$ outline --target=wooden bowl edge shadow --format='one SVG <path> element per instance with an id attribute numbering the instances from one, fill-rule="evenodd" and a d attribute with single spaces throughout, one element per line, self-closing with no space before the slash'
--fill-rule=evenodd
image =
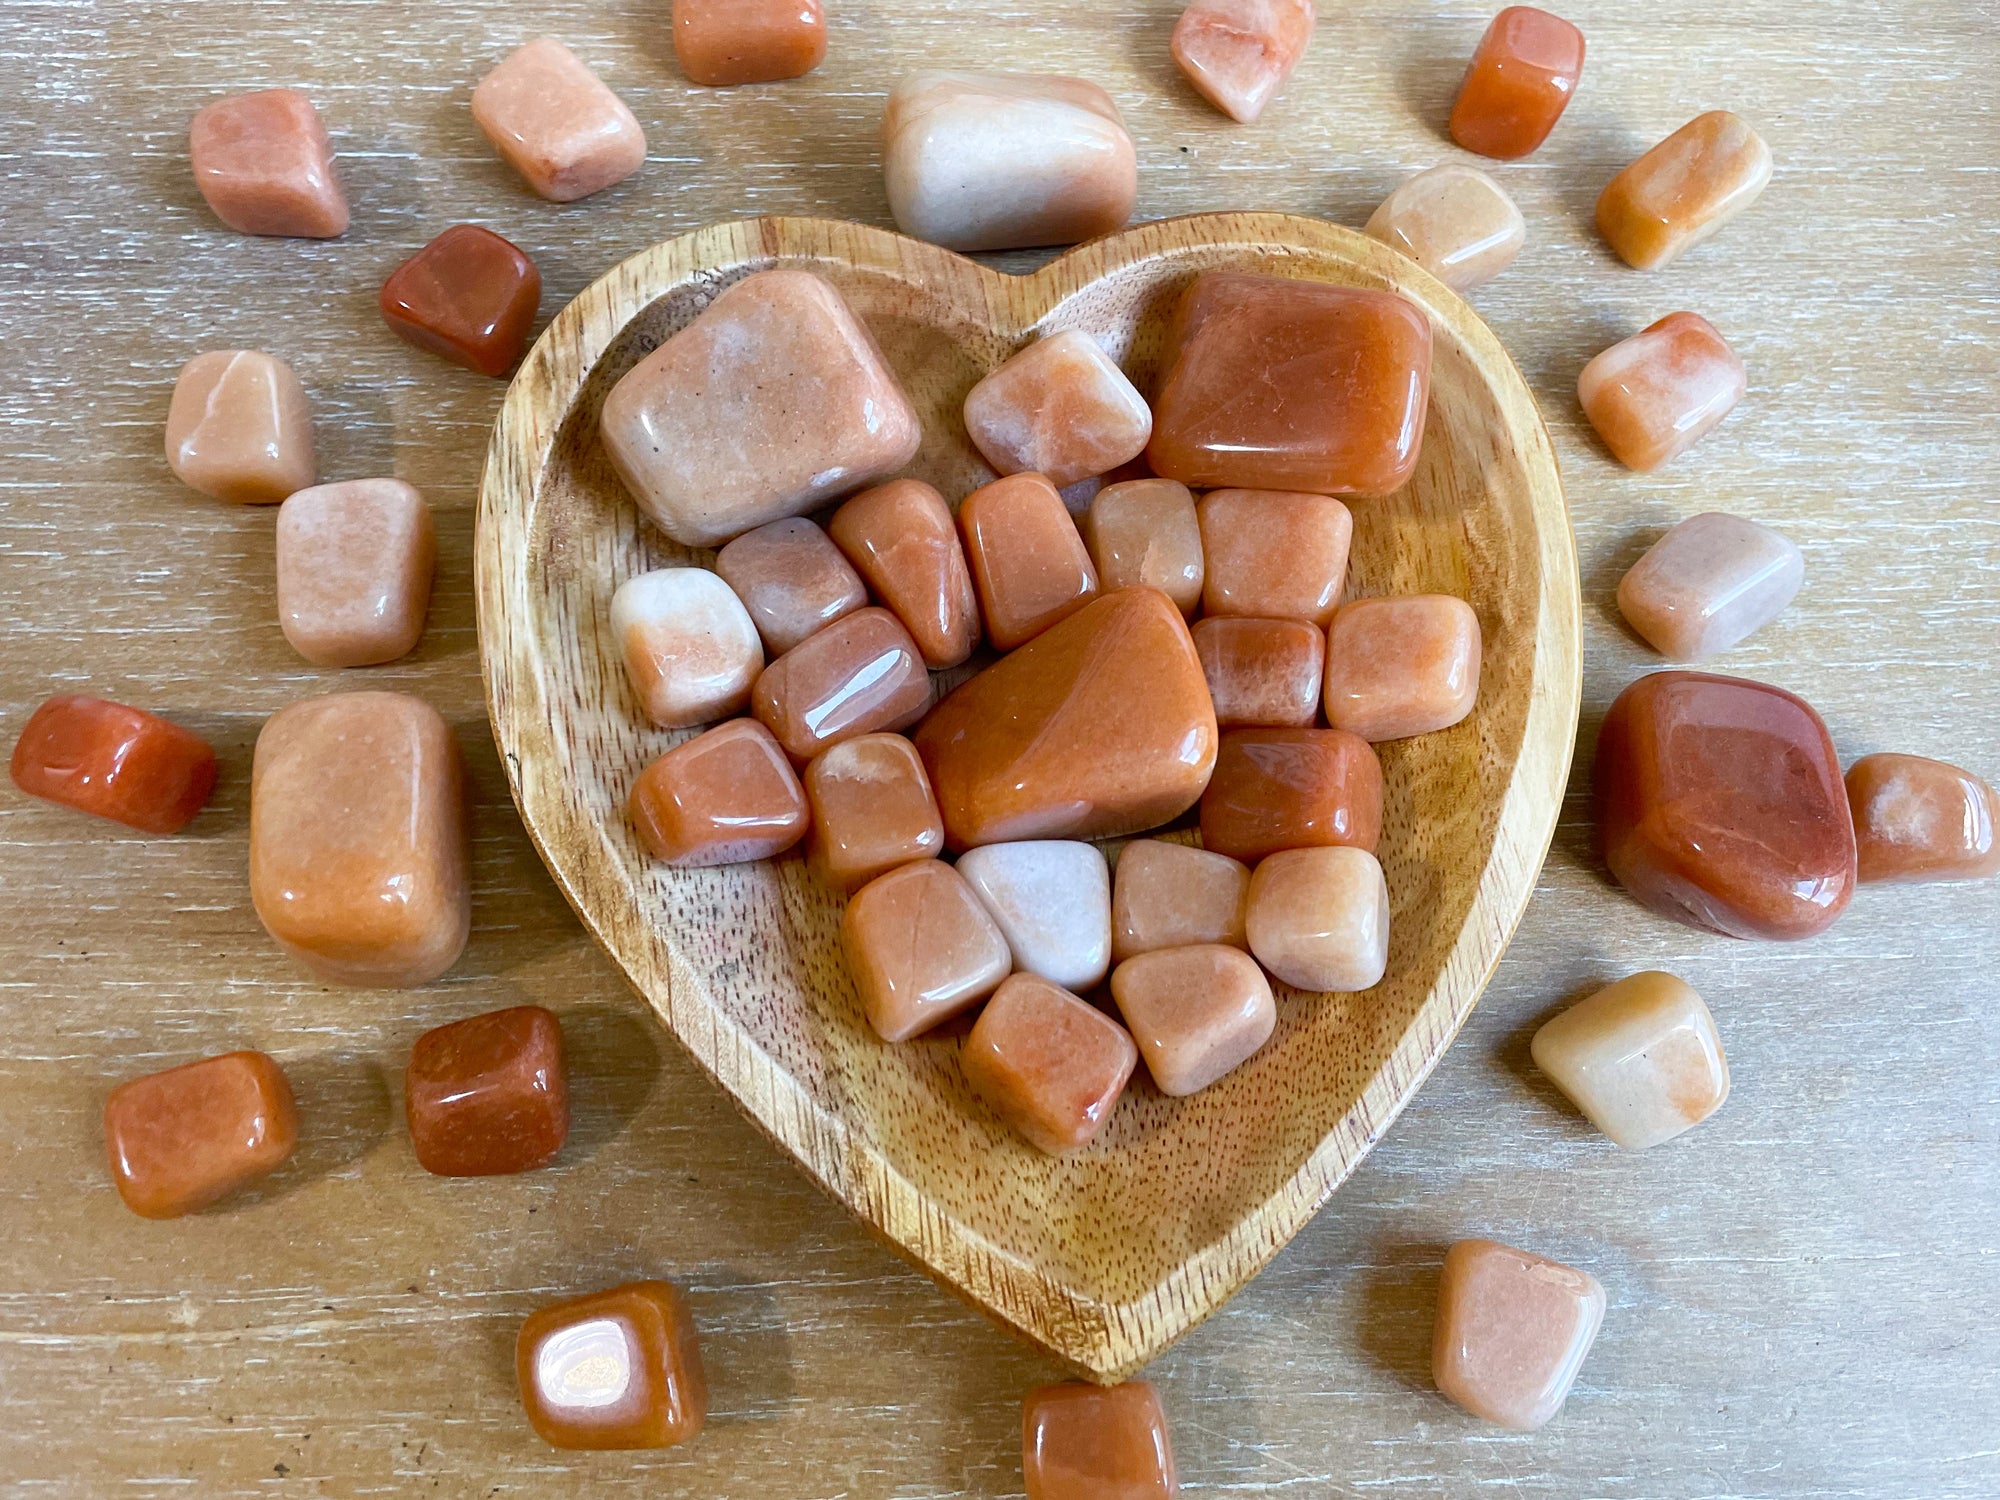
<path id="1" fill-rule="evenodd" d="M 1454 1039 L 1516 930 L 1551 842 L 1566 785 L 1580 703 L 1580 607 L 1577 560 L 1553 444 L 1523 377 L 1495 336 L 1461 299 L 1400 254 L 1352 230 L 1284 213 L 1217 213 L 1157 221 L 1079 246 L 1021 277 L 882 229 L 830 219 L 766 218 L 713 225 L 648 248 L 611 269 L 554 318 L 511 383 L 493 432 L 480 485 L 475 546 L 475 593 L 487 707 L 512 794 L 533 846 L 584 925 L 679 1041 L 757 1127 L 878 1237 L 971 1306 L 1096 1381 L 1124 1379 L 1223 1305 L 1299 1231 L 1380 1138 Z M 1082 1298 L 931 1201 L 876 1148 L 815 1102 L 733 1019 L 693 997 L 700 987 L 668 943 L 632 908 L 604 862 L 600 829 L 565 796 L 546 687 L 515 560 L 525 553 L 530 502 L 575 394 L 628 322 L 674 286 L 780 258 L 835 258 L 865 269 L 921 271 L 939 287 L 976 288 L 989 309 L 1006 309 L 1025 333 L 1077 291 L 1119 267 L 1165 252 L 1232 246 L 1334 256 L 1360 265 L 1421 305 L 1463 343 L 1503 407 L 1526 474 L 1540 570 L 1528 712 L 1473 900 L 1436 983 L 1354 1105 L 1274 1194 L 1137 1298 L 1118 1303 Z M 613 900 L 594 899 L 598 882 L 609 879 Z"/>

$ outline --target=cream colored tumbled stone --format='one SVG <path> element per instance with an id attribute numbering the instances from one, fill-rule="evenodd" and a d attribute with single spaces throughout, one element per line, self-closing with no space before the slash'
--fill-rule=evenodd
<path id="1" fill-rule="evenodd" d="M 1719 1109 L 1730 1091 L 1728 1066 L 1713 1017 L 1697 992 L 1673 974 L 1648 970 L 1600 990 L 1541 1026 L 1530 1043 L 1534 1062 L 1607 1137 L 1626 1150 L 1643 1150 L 1684 1133 Z"/>
<path id="2" fill-rule="evenodd" d="M 1316 847 L 1281 851 L 1263 859 L 1251 876 L 1245 924 L 1251 952 L 1275 978 L 1303 990 L 1349 992 L 1370 989 L 1382 979 L 1387 963 L 1390 917 L 1388 892 L 1382 868 L 1373 854 L 1351 847 Z"/>
<path id="3" fill-rule="evenodd" d="M 1616 592 L 1620 610 L 1632 628 L 1665 656 L 1692 662 L 1727 651 L 1779 616 L 1798 593 L 1805 577 L 1801 549 L 1775 530 L 1737 516 L 1713 512 L 1691 517 L 1669 530 L 1623 577 Z"/>
<path id="4" fill-rule="evenodd" d="M 1449 163 L 1420 172 L 1397 187 L 1369 218 L 1364 232 L 1407 255 L 1455 290 L 1464 292 L 1493 279 L 1512 263 L 1526 243 L 1524 216 L 1505 190 L 1488 174 L 1465 164 Z"/>
<path id="5" fill-rule="evenodd" d="M 1755 130 L 1735 114 L 1718 110 L 1696 117 L 1625 168 L 1604 188 L 1595 213 L 1600 232 L 1628 265 L 1644 270 L 1659 269 L 1716 233 L 1755 201 L 1773 177 L 1773 159 L 1769 148 Z"/>
<path id="6" fill-rule="evenodd" d="M 258 351 L 236 350 L 203 353 L 186 362 L 179 373 L 166 420 L 165 449 L 168 463 L 181 482 L 203 494 L 240 503 L 277 503 L 315 483 L 316 468 L 311 414 L 303 387 L 286 363 Z"/>
<path id="7" fill-rule="evenodd" d="M 1044 337 L 1020 351 L 973 387 L 964 404 L 964 423 L 975 446 L 1000 475 L 1039 472 L 1059 488 L 1106 473 L 1139 456 L 1151 435 L 1151 410 L 1134 385 L 1089 334 L 1071 330 Z"/>
<path id="8" fill-rule="evenodd" d="M 1036 974 L 1070 990 L 1083 990 L 1102 980 L 1109 968 L 1111 943 L 1110 874 L 1102 853 L 1087 843 L 1059 839 L 990 844 L 965 852 L 956 867 L 1006 937 L 1016 970 Z"/>
<path id="9" fill-rule="evenodd" d="M 630 578 L 615 591 L 610 608 L 611 634 L 629 680 L 649 719 L 662 727 L 677 728 L 710 722 L 743 712 L 765 660 L 758 633 L 746 608 L 724 580 L 704 568 L 688 567 L 656 570 Z"/>

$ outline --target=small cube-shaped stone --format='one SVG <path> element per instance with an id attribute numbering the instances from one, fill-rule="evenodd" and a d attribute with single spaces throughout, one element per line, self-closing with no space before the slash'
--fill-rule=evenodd
<path id="1" fill-rule="evenodd" d="M 1272 976 L 1301 990 L 1354 992 L 1369 989 L 1381 981 L 1387 965 L 1390 916 L 1389 896 L 1382 868 L 1372 853 L 1348 847 L 1319 847 L 1281 851 L 1261 860 L 1252 876 L 1247 906 L 1247 934 L 1251 952 Z"/>
<path id="2" fill-rule="evenodd" d="M 1491 158 L 1510 159 L 1526 156 L 1542 144 L 1566 108 L 1575 91 L 1584 62 L 1585 40 L 1578 27 L 1550 13 L 1532 7 L 1516 6 L 1503 9 L 1489 25 L 1462 80 L 1449 123 L 1451 137 L 1466 149 Z"/>
<path id="3" fill-rule="evenodd" d="M 575 53 L 555 38 L 543 37 L 523 45 L 490 71 L 473 90 L 471 104 L 474 121 L 495 149 L 539 196 L 559 203 L 577 200 L 621 182 L 643 163 L 647 147 L 643 132 L 629 109 Z"/>
<path id="4" fill-rule="evenodd" d="M 542 278 L 531 257 L 507 240 L 477 225 L 460 224 L 449 227 L 401 265 L 385 280 L 377 300 L 385 321 L 403 340 L 480 374 L 503 377 L 522 356 L 539 307 Z"/>
<path id="5" fill-rule="evenodd" d="M 1212 616 L 1196 623 L 1191 631 L 1221 727 L 1313 725 L 1319 709 L 1325 653 L 1324 638 L 1311 622 L 1295 619 L 1262 619 L 1243 616 Z"/>
<path id="6" fill-rule="evenodd" d="M 1598 991 L 1542 1025 L 1532 1038 L 1531 1053 L 1537 1067 L 1612 1141 L 1626 1150 L 1645 1150 L 1684 1133 L 1719 1109 L 1730 1091 L 1728 1066 L 1713 1017 L 1698 994 L 1675 975 L 1653 970 L 1633 975 Z"/>
<path id="7" fill-rule="evenodd" d="M 1355 601 L 1340 608 L 1329 628 L 1323 700 L 1329 725 L 1377 742 L 1433 732 L 1456 725 L 1469 715 L 1477 700 L 1482 659 L 1482 638 L 1477 616 L 1465 601 L 1449 595 L 1408 595 Z"/>
<path id="8" fill-rule="evenodd" d="M 1611 453 L 1630 469 L 1650 472 L 1687 450 L 1721 422 L 1748 389 L 1746 367 L 1711 323 L 1693 312 L 1676 312 L 1600 352 L 1580 372 L 1577 394 L 1586 416 Z"/>
<path id="9" fill-rule="evenodd" d="M 1007 941 L 968 882 L 954 868 L 935 859 L 900 865 L 861 889 L 849 902 L 842 924 L 843 943 L 868 1022 L 886 1042 L 905 1041 L 964 1011 L 994 991 L 1012 967 Z"/>
<path id="10" fill-rule="evenodd" d="M 1771 179 L 1773 164 L 1768 146 L 1744 120 L 1724 110 L 1699 115 L 1620 172 L 1603 191 L 1596 208 L 1597 226 L 1609 244 L 1629 265 L 1642 270 L 1660 269 L 1715 233 L 1754 202 Z"/>
<path id="11" fill-rule="evenodd" d="M 389 663 L 415 649 L 427 617 L 435 558 L 434 530 L 428 506 L 415 487 L 394 478 L 335 482 L 294 492 L 280 507 L 276 530 L 276 590 L 280 625 L 289 643 L 308 661 L 333 668 Z"/>
<path id="12" fill-rule="evenodd" d="M 647 767 L 634 786 L 628 811 L 643 844 L 657 857 L 676 867 L 695 868 L 772 858 L 791 848 L 806 834 L 810 819 L 804 791 L 780 744 L 761 723 L 740 718 L 707 730 L 666 752 Z"/>
<path id="13" fill-rule="evenodd" d="M 676 728 L 706 723 L 743 712 L 765 660 L 754 622 L 734 591 L 719 576 L 700 567 L 659 569 L 629 578 L 615 590 L 610 607 L 611 634 L 627 677 L 649 720 L 663 727 Z"/>
<path id="14" fill-rule="evenodd" d="M 1200 605 L 1205 574 L 1203 548 L 1194 500 L 1187 487 L 1171 480 L 1137 479 L 1106 486 L 1095 495 L 1083 519 L 1082 529 L 1103 593 L 1134 586 L 1149 586 L 1167 594 L 1186 616 L 1193 617 Z"/>
<path id="15" fill-rule="evenodd" d="M 1151 433 L 1151 410 L 1131 382 L 1090 335 L 1072 330 L 1043 337 L 1017 353 L 973 387 L 964 404 L 964 421 L 974 445 L 1001 476 L 1034 471 L 1059 487 L 1108 472 L 1140 455 Z"/>
<path id="16" fill-rule="evenodd" d="M 1138 839 L 1119 852 L 1114 881 L 1112 915 L 1112 958 L 1115 963 L 1157 949 L 1215 943 L 1246 948 L 1246 907 L 1251 872 L 1242 862 L 1207 850 L 1162 840 Z"/>
<path id="17" fill-rule="evenodd" d="M 1779 616 L 1796 596 L 1804 580 L 1804 557 L 1797 546 L 1775 530 L 1734 515 L 1713 512 L 1691 517 L 1667 531 L 1622 578 L 1617 591 L 1618 606 L 1629 625 L 1663 655 L 1687 662 L 1725 652 Z"/>
<path id="18" fill-rule="evenodd" d="M 1115 1021 L 1068 990 L 1038 976 L 1016 972 L 1004 981 L 986 1004 L 961 1051 L 961 1066 L 973 1090 L 1009 1125 L 1040 1150 L 1058 1155 L 1084 1146 L 1103 1129 L 1138 1059 L 1134 1041 Z"/>
<path id="19" fill-rule="evenodd" d="M 1399 185 L 1377 208 L 1364 227 L 1367 234 L 1401 251 L 1455 290 L 1465 292 L 1492 280 L 1513 262 L 1526 242 L 1524 215 L 1503 188 L 1486 173 L 1463 163 L 1447 163 L 1419 173 Z"/>
<path id="20" fill-rule="evenodd" d="M 1602 1286 L 1588 1273 L 1487 1239 L 1456 1242 L 1446 1254 L 1440 1282 L 1433 1351 L 1433 1377 L 1440 1392 L 1475 1416 L 1516 1430 L 1531 1431 L 1543 1426 L 1561 1408 L 1601 1325 L 1606 1300 Z"/>
<path id="21" fill-rule="evenodd" d="M 1214 770 L 1200 803 L 1200 824 L 1205 848 L 1252 862 L 1281 850 L 1323 846 L 1348 846 L 1373 852 L 1379 839 L 1382 816 L 1382 772 L 1370 743 L 1344 730 L 1308 728 L 1243 728 L 1223 732 Z"/>
<path id="22" fill-rule="evenodd" d="M 643 1280 L 542 1308 L 525 1320 L 516 1342 L 516 1374 L 529 1423 L 544 1441 L 561 1449 L 657 1449 L 685 1443 L 700 1431 L 708 1410 L 708 1390 L 693 1319 L 685 1296 L 669 1282 Z"/>
<path id="23" fill-rule="evenodd" d="M 1941 881 L 1983 879 L 2000 873 L 2000 840 L 1996 840 L 1996 826 L 2000 826 L 2000 799 L 1988 783 L 1970 772 L 1944 762 L 1908 754 L 1878 753 L 1862 757 L 1849 768 L 1845 780 L 1857 837 L 1859 881 Z"/>
<path id="24" fill-rule="evenodd" d="M 299 1134 L 293 1091 L 280 1065 L 262 1052 L 240 1050 L 126 1081 L 108 1095 L 103 1116 L 107 1155 L 114 1184 L 127 1207 L 144 1218 L 165 1219 L 195 1212 L 274 1171 L 293 1154 Z"/>
<path id="25" fill-rule="evenodd" d="M 775 659 L 826 626 L 867 605 L 867 591 L 858 575 L 820 527 L 805 518 L 789 518 L 768 523 L 740 536 L 722 548 L 716 559 L 716 570 L 742 601 L 758 630 L 767 653 Z"/>
<path id="26" fill-rule="evenodd" d="M 289 366 L 267 354 L 254 351 L 214 351 L 191 358 L 179 372 L 164 429 L 167 463 L 182 482 L 202 494 L 240 503 L 276 503 L 315 483 L 316 469 L 311 413 L 305 392 Z"/>
<path id="27" fill-rule="evenodd" d="M 154 834 L 173 834 L 187 825 L 207 802 L 217 777 L 217 760 L 209 743 L 194 732 L 137 708 L 81 695 L 57 695 L 40 705 L 25 724 L 11 754 L 10 773 L 15 786 L 26 794 Z"/>
<path id="28" fill-rule="evenodd" d="M 824 58 L 827 44 L 826 25 L 820 0 L 672 0 L 673 45 L 682 69 L 693 83 L 719 87 L 796 78 L 814 69 Z"/>
<path id="29" fill-rule="evenodd" d="M 814 757 L 803 779 L 812 812 L 810 856 L 815 867 L 833 885 L 849 894 L 895 866 L 940 855 L 944 850 L 943 825 L 922 761 L 910 741 L 896 734 L 869 734 L 837 744 Z"/>
<path id="30" fill-rule="evenodd" d="M 931 669 L 949 668 L 965 661 L 980 641 L 981 623 L 975 589 L 951 509 L 933 487 L 918 480 L 897 480 L 856 495 L 836 511 L 827 528 L 832 539 L 878 597 L 905 624 Z"/>
<path id="31" fill-rule="evenodd" d="M 1052 483 L 1040 475 L 1019 473 L 974 491 L 961 502 L 958 520 L 988 636 L 996 649 L 1008 652 L 1084 606 L 1099 593 L 1099 578 L 1077 527 Z"/>
<path id="32" fill-rule="evenodd" d="M 295 89 L 272 89 L 239 95 L 212 103 L 196 113 L 189 128 L 190 161 L 197 185 L 208 205 L 229 228 L 250 235 L 323 238 L 338 237 L 348 227 L 349 213 L 326 129 L 310 98 Z"/>
<path id="33" fill-rule="evenodd" d="M 1236 1068 L 1264 1045 L 1276 1027 L 1275 1002 L 1265 973 L 1249 955 L 1236 947 L 1210 944 L 1153 950 L 1123 961 L 1111 972 L 1112 995 L 1157 1086 L 1167 1095 L 1184 1096 L 1201 1090 Z"/>
<path id="34" fill-rule="evenodd" d="M 866 733 L 906 729 L 923 717 L 932 703 L 931 683 L 920 652 L 895 616 L 876 606 L 845 616 L 772 662 L 758 677 L 752 693 L 753 712 L 794 758 L 805 762 L 831 746 Z"/>
<path id="35" fill-rule="evenodd" d="M 427 1031 L 415 1042 L 405 1076 L 406 1120 L 415 1154 L 426 1171 L 445 1176 L 478 1176 L 516 1173 L 542 1167 L 554 1158 L 565 1141 L 569 1124 L 569 1103 L 560 1024 L 556 1016 L 540 1006 L 518 1006 L 477 1015 Z"/>
<path id="36" fill-rule="evenodd" d="M 1110 967 L 1111 905 L 1110 875 L 1104 856 L 1092 844 L 1065 840 L 1036 840 L 988 844 L 963 853 L 956 866 L 1007 939 L 1015 970 L 1038 975 L 1071 990 L 1083 990 L 1101 981 Z"/>
<path id="37" fill-rule="evenodd" d="M 1321 494 L 1223 488 L 1203 496 L 1198 512 L 1205 564 L 1204 607 L 1207 614 L 1299 619 L 1324 628 L 1338 606 L 1345 579 L 1353 528 L 1352 515 L 1342 502 Z"/>
<path id="38" fill-rule="evenodd" d="M 1170 55 L 1195 89 L 1220 111 L 1242 124 L 1255 121 L 1282 87 L 1307 49 L 1315 26 L 1315 0 L 1194 0 L 1180 16 L 1170 39 Z"/>
<path id="39" fill-rule="evenodd" d="M 1149 1382 L 1132 1381 L 1109 1387 L 1080 1383 L 1051 1385 L 1032 1390 L 1023 1402 L 1023 1467 L 1027 1500 L 1172 1500 L 1179 1492 L 1169 1431 L 1157 1391 Z"/>

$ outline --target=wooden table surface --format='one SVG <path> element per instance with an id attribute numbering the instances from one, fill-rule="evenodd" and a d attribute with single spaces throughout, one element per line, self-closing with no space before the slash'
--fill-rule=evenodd
<path id="1" fill-rule="evenodd" d="M 1026 67 L 1092 76 L 1116 96 L 1140 145 L 1140 218 L 1219 208 L 1279 208 L 1356 224 L 1401 177 L 1460 154 L 1440 129 L 1487 4 L 1370 0 L 1327 8 L 1310 56 L 1262 124 L 1238 128 L 1198 103 L 1166 58 L 1175 0 L 989 5 L 937 0 L 834 0 L 830 59 L 805 81 L 729 93 L 689 88 L 671 60 L 667 0 L 269 5 L 240 0 L 10 0 L 0 13 L 0 725 L 8 739 L 46 694 L 83 690 L 165 712 L 213 737 L 225 761 L 216 800 L 183 837 L 148 841 L 8 793 L 0 797 L 0 1490 L 22 1495 L 1016 1496 L 1020 1395 L 1059 1372 L 881 1249 L 765 1142 L 663 1034 L 566 910 L 515 819 L 481 710 L 470 583 L 473 494 L 500 387 L 395 342 L 374 313 L 381 277 L 448 222 L 482 221 L 531 250 L 546 276 L 545 318 L 616 259 L 702 222 L 770 211 L 886 220 L 874 131 L 888 83 L 916 66 Z M 1564 463 L 1584 576 L 1585 713 L 1571 803 L 1521 934 L 1459 1043 L 1368 1163 L 1254 1285 L 1156 1364 L 1188 1494 L 1989 1497 L 2000 1492 L 2000 886 L 1866 888 L 1830 935 L 1790 948 L 1709 939 L 1650 916 L 1615 891 L 1591 851 L 1585 799 L 1596 720 L 1621 686 L 1657 663 L 1616 620 L 1614 582 L 1665 524 L 1716 507 L 1775 523 L 1806 549 L 1808 585 L 1787 616 L 1719 664 L 1809 696 L 1845 755 L 1900 748 L 2000 772 L 2000 114 L 2000 26 L 1989 0 L 1800 6 L 1787 0 L 1574 0 L 1591 52 L 1580 98 L 1541 154 L 1495 170 L 1529 216 L 1528 251 L 1476 299 L 1541 398 Z M 265 715 L 336 682 L 420 691 L 459 727 L 477 789 L 473 940 L 446 981 L 409 993 L 324 989 L 274 950 L 248 905 L 245 872 L 248 752 Z M 410 661 L 346 675 L 308 668 L 287 649 L 273 609 L 273 513 L 194 497 L 163 466 L 160 429 L 179 363 L 209 347 L 260 347 L 291 361 L 313 396 L 324 478 L 401 475 L 437 507 L 442 552 L 430 631 Z M 658 1454 L 563 1455 L 536 1441 L 520 1416 L 509 1353 L 520 1318 L 544 1301 L 644 1274 L 690 1287 L 713 1381 L 714 1415 L 697 1444 Z M 101 1098 L 118 1078 L 240 1045 L 269 1049 L 293 1072 L 306 1116 L 299 1157 L 261 1190 L 191 1220 L 145 1223 L 121 1208 L 101 1167 Z M 1475 1425 L 1428 1387 L 1429 1325 L 1442 1246 L 1492 1234 L 1593 1270 L 1611 1297 L 1603 1332 L 1564 1414 L 1535 1437 Z M 1716 1119 L 1655 1153 L 1622 1156 L 1566 1107 L 1527 1062 L 1537 1020 L 1599 983 L 1641 967 L 1672 967 L 1708 996 L 1730 1051 L 1735 1093 Z M 561 1013 L 571 1048 L 576 1125 L 558 1166 L 522 1179 L 443 1181 L 417 1169 L 400 1122 L 400 1065 L 418 1032 L 471 1011 L 532 1000 Z M 544 30 L 564 37 L 633 105 L 652 142 L 645 168 L 603 197 L 560 209 L 531 198 L 478 138 L 466 107 L 471 83 L 513 45 Z M 250 240 L 223 231 L 196 196 L 185 159 L 187 117 L 222 93 L 292 83 L 310 91 L 334 131 L 355 223 L 339 242 Z M 1626 474 L 1594 444 L 1574 405 L 1575 373 L 1600 346 L 1682 306 L 1713 318 L 1748 362 L 1751 394 L 1717 434 L 1661 475 Z M 1661 275 L 1624 270 L 1588 230 L 1593 197 L 1615 168 L 1699 110 L 1751 117 L 1779 162 L 1764 201 L 1717 241 Z"/>

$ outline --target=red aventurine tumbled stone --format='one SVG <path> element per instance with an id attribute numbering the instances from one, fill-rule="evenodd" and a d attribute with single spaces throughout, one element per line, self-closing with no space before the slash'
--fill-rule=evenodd
<path id="1" fill-rule="evenodd" d="M 1178 1493 L 1176 1471 L 1167 1425 L 1157 1391 L 1149 1382 L 1131 1381 L 1110 1388 L 1074 1382 L 1034 1389 L 1023 1402 L 1023 1468 L 1028 1500 L 1170 1500 Z"/>
<path id="2" fill-rule="evenodd" d="M 1285 849 L 1321 846 L 1350 846 L 1373 853 L 1379 840 L 1382 817 L 1382 771 L 1373 747 L 1358 736 L 1335 728 L 1237 728 L 1223 733 L 1212 778 L 1201 800 L 1200 819 L 1204 848 L 1249 862 Z"/>
<path id="3" fill-rule="evenodd" d="M 1544 142 L 1572 98 L 1584 63 L 1585 43 L 1581 30 L 1563 19 L 1533 7 L 1517 6 L 1501 10 L 1485 33 L 1463 79 L 1449 123 L 1451 135 L 1464 148 L 1489 157 L 1511 160 L 1531 153 Z"/>
<path id="4" fill-rule="evenodd" d="M 379 307 L 390 328 L 409 343 L 477 372 L 494 377 L 504 376 L 522 355 L 539 306 L 541 276 L 530 256 L 505 239 L 477 225 L 452 225 L 397 268 L 381 286 Z"/>
<path id="5" fill-rule="evenodd" d="M 104 1129 L 111 1176 L 125 1204 L 141 1216 L 163 1220 L 194 1212 L 273 1171 L 291 1155 L 297 1143 L 298 1121 L 292 1091 L 280 1065 L 262 1052 L 237 1051 L 130 1080 L 112 1091 L 104 1107 Z"/>
<path id="6" fill-rule="evenodd" d="M 478 1015 L 428 1031 L 414 1045 L 405 1078 L 406 1118 L 416 1156 L 427 1171 L 443 1176 L 480 1176 L 522 1172 L 542 1166 L 554 1158 L 567 1136 L 569 1113 L 560 1024 L 553 1014 L 538 1006 L 520 1006 Z"/>
<path id="7" fill-rule="evenodd" d="M 669 1282 L 643 1280 L 542 1308 L 525 1320 L 516 1343 L 516 1372 L 524 1408 L 537 1434 L 556 1448 L 600 1450 L 665 1448 L 687 1441 L 700 1431 L 707 1413 L 708 1395 L 697 1335 L 685 1296 Z"/>
<path id="8" fill-rule="evenodd" d="M 46 700 L 29 719 L 13 749 L 10 770 L 15 785 L 25 793 L 150 833 L 169 834 L 181 830 L 205 804 L 216 781 L 217 763 L 210 745 L 195 733 L 142 710 L 86 696 L 62 695 Z"/>

